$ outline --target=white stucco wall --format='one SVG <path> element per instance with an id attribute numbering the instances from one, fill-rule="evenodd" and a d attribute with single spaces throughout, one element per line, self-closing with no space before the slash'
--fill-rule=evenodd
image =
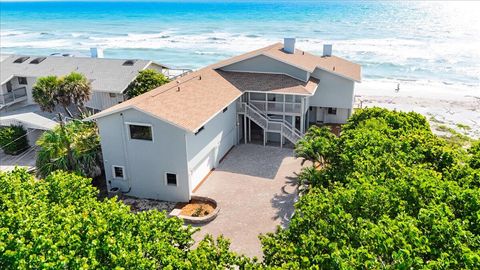
<path id="1" fill-rule="evenodd" d="M 273 73 L 280 74 L 285 74 L 303 81 L 308 81 L 309 72 L 303 70 L 274 59 L 263 55 L 260 55 L 255 57 L 248 59 L 226 66 L 220 69 L 227 71 L 246 72 Z"/>
<path id="2" fill-rule="evenodd" d="M 148 198 L 172 201 L 188 201 L 190 198 L 185 140 L 185 131 L 179 128 L 133 109 L 123 111 L 123 116 L 119 113 L 104 117 L 97 120 L 100 132 L 107 184 L 108 187 L 120 187 L 124 192 L 131 188 L 129 195 L 144 198 Z M 127 122 L 151 124 L 153 133 L 153 141 L 134 140 L 130 139 Z M 124 166 L 126 179 L 113 179 L 112 170 L 112 165 Z M 177 174 L 177 186 L 167 186 L 165 180 L 165 172 Z"/>
<path id="3" fill-rule="evenodd" d="M 310 106 L 323 107 L 329 107 L 349 109 L 353 108 L 354 88 L 354 81 L 349 80 L 344 78 L 319 69 L 317 68 L 312 74 L 312 76 L 320 80 L 320 82 L 316 92 L 310 99 Z"/>
<path id="4" fill-rule="evenodd" d="M 347 120 L 351 111 L 352 110 L 348 109 L 337 108 L 336 114 L 328 114 L 328 108 L 320 107 L 313 107 L 309 114 L 309 122 L 312 123 L 318 122 L 325 123 L 330 123 L 341 124 L 346 123 Z"/>
<path id="5" fill-rule="evenodd" d="M 187 145 L 188 171 L 191 176 L 192 170 L 209 155 L 213 158 L 214 163 L 214 167 L 216 167 L 221 159 L 235 143 L 237 135 L 236 126 L 236 102 L 232 102 L 228 107 L 228 110 L 224 112 L 220 112 L 205 125 L 203 130 L 196 135 L 193 133 L 187 133 L 186 137 Z M 191 178 L 189 182 L 193 182 Z"/>

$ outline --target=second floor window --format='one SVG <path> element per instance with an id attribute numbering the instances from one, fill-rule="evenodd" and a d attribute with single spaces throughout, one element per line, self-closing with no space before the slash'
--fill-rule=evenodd
<path id="1" fill-rule="evenodd" d="M 130 137 L 131 139 L 142 140 L 152 141 L 153 140 L 152 133 L 152 128 L 151 126 L 143 125 L 136 125 L 130 124 L 129 127 L 130 133 Z"/>
<path id="2" fill-rule="evenodd" d="M 25 85 L 29 84 L 27 82 L 27 78 L 25 77 L 18 77 L 18 83 L 21 85 Z"/>

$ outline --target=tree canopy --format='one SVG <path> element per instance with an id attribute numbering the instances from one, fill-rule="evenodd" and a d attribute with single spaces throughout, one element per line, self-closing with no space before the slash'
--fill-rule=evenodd
<path id="1" fill-rule="evenodd" d="M 229 242 L 221 237 L 216 240 L 207 236 L 194 250 L 192 236 L 195 230 L 191 226 L 185 227 L 179 218 L 168 218 L 165 213 L 154 210 L 137 213 L 131 213 L 129 207 L 113 198 L 98 201 L 96 188 L 91 186 L 91 180 L 74 174 L 58 171 L 41 180 L 36 180 L 24 170 L 16 170 L 9 173 L 0 172 L 0 269 L 219 269 L 245 267 L 253 262 L 248 259 L 229 251 Z"/>
<path id="2" fill-rule="evenodd" d="M 89 80 L 83 75 L 79 73 L 73 72 L 63 77 L 51 76 L 42 77 L 38 78 L 32 89 L 32 94 L 35 102 L 39 104 L 40 108 L 45 111 L 53 112 L 56 106 L 59 105 L 63 107 L 70 117 L 73 117 L 72 113 L 68 110 L 68 106 L 75 105 L 82 109 L 83 109 L 85 103 L 89 100 L 91 92 L 91 85 Z"/>
<path id="3" fill-rule="evenodd" d="M 91 186 L 90 180 L 75 174 L 58 171 L 51 173 L 42 180 L 35 180 L 23 170 L 0 174 L 0 269 L 36 268 L 97 269 L 157 269 L 161 268 L 170 269 L 359 269 L 480 269 L 480 142 L 475 142 L 467 149 L 451 144 L 432 133 L 426 120 L 422 115 L 372 108 L 357 111 L 343 127 L 340 137 L 333 137 L 322 128 L 312 128 L 296 148 L 298 155 L 313 160 L 323 157 L 324 166 L 308 166 L 300 173 L 301 185 L 307 186 L 295 206 L 295 213 L 288 228 L 261 236 L 264 258 L 262 263 L 230 252 L 228 239 L 207 237 L 193 249 L 193 227 L 184 227 L 182 222 L 155 210 L 131 214 L 128 207 L 114 199 L 97 200 L 97 190 Z"/>
<path id="4" fill-rule="evenodd" d="M 167 77 L 161 73 L 155 70 L 151 69 L 147 69 L 139 72 L 139 75 L 135 79 L 135 80 L 131 82 L 127 88 L 126 93 L 127 98 L 132 98 L 147 92 L 166 83 L 170 82 Z"/>
<path id="5" fill-rule="evenodd" d="M 389 111 L 384 109 L 374 108 L 357 111 L 343 128 L 328 165 L 317 171 L 302 172 L 315 178 L 308 190 L 296 205 L 296 212 L 288 228 L 262 237 L 265 265 L 269 266 L 296 269 L 317 268 L 328 269 L 351 268 L 451 269 L 478 269 L 480 265 L 480 171 L 477 166 L 479 147 L 477 143 L 468 150 L 453 147 L 432 133 L 425 118 L 419 114 Z M 319 136 L 319 140 L 324 140 L 324 136 Z"/>

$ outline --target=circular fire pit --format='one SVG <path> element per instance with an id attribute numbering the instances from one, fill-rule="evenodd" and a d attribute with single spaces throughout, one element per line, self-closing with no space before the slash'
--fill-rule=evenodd
<path id="1" fill-rule="evenodd" d="M 190 202 L 186 203 L 178 203 L 175 207 L 175 209 L 170 212 L 169 216 L 176 216 L 183 219 L 187 223 L 196 224 L 200 224 L 207 223 L 211 221 L 216 218 L 220 209 L 218 206 L 216 201 L 210 198 L 206 197 L 196 196 L 192 196 Z"/>

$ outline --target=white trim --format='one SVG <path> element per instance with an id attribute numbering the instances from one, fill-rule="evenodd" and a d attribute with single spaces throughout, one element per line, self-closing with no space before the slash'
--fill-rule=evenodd
<path id="1" fill-rule="evenodd" d="M 100 118 L 108 116 L 113 114 L 118 113 L 125 111 L 129 109 L 133 109 L 137 111 L 145 114 L 153 118 L 161 121 L 176 127 L 180 129 L 188 132 L 192 132 L 192 131 L 184 127 L 179 126 L 179 125 L 165 119 L 157 116 L 153 114 L 140 109 L 137 107 L 133 105 L 127 105 L 129 106 L 118 108 L 118 109 L 107 112 L 103 111 L 96 114 L 92 116 L 83 119 L 83 121 L 89 121 Z M 116 104 L 112 107 L 117 106 Z"/>
<path id="2" fill-rule="evenodd" d="M 179 186 L 178 175 L 177 173 L 169 172 L 165 172 L 164 177 L 164 182 L 165 186 L 176 187 L 178 187 Z M 169 184 L 168 183 L 167 178 L 167 174 L 171 174 L 175 175 L 176 183 L 175 185 Z"/>
<path id="3" fill-rule="evenodd" d="M 125 170 L 125 166 L 117 165 L 111 165 L 112 171 L 112 178 L 115 179 L 120 179 L 124 180 L 126 179 Z M 122 170 L 123 177 L 118 177 L 116 176 L 115 167 L 121 168 Z"/>
<path id="4" fill-rule="evenodd" d="M 361 81 L 360 80 L 356 80 L 340 74 L 336 72 L 334 72 L 330 70 L 328 70 L 324 68 L 318 66 L 315 68 L 317 68 L 321 70 L 329 73 L 333 75 L 335 75 L 348 80 L 351 81 L 359 83 L 361 83 Z M 319 78 L 313 77 L 317 79 Z M 313 70 L 312 74 L 314 72 Z"/>
<path id="5" fill-rule="evenodd" d="M 11 77 L 7 77 L 9 78 L 4 81 L 0 83 L 0 85 L 3 85 L 15 77 L 17 76 L 14 75 L 9 76 Z"/>
<path id="6" fill-rule="evenodd" d="M 204 126 L 208 124 L 209 120 L 210 121 L 223 111 L 224 108 L 227 107 L 228 107 L 233 103 L 237 101 L 237 99 L 243 95 L 243 92 L 238 96 L 226 106 L 224 107 L 214 114 L 199 126 L 192 132 L 193 131 L 189 131 L 195 134 L 198 130 L 199 129 Z"/>
<path id="7" fill-rule="evenodd" d="M 128 140 L 142 141 L 149 142 L 154 142 L 154 132 L 152 124 L 148 123 L 130 122 L 124 122 L 124 123 L 126 127 L 128 136 Z M 131 125 L 136 126 L 140 126 L 149 127 L 151 131 L 151 135 L 152 139 L 151 140 L 141 139 L 135 139 L 131 137 L 130 128 Z"/>
<path id="8" fill-rule="evenodd" d="M 284 92 L 276 92 L 266 91 L 248 90 L 243 91 L 246 92 L 255 93 L 272 94 L 289 95 L 295 95 L 299 96 L 310 97 L 314 95 L 312 94 L 302 94 L 298 93 Z"/>

